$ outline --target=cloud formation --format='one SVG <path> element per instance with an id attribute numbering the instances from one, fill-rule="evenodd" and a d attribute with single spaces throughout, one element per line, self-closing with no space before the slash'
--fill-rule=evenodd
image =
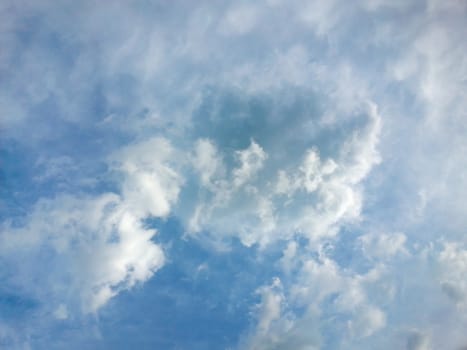
<path id="1" fill-rule="evenodd" d="M 266 0 L 253 3 L 225 1 L 211 2 L 114 1 L 106 4 L 24 0 L 0 4 L 0 115 L 1 121 L 0 272 L 0 313 L 10 307 L 43 317 L 50 326 L 104 314 L 128 294 L 144 288 L 169 266 L 184 266 L 191 284 L 204 278 L 208 290 L 219 255 L 249 259 L 258 279 L 247 280 L 241 267 L 230 265 L 222 284 L 231 290 L 220 296 L 231 311 L 243 303 L 250 313 L 231 348 L 252 349 L 455 349 L 465 345 L 466 262 L 464 198 L 467 194 L 465 175 L 467 118 L 466 5 L 463 1 L 420 0 L 298 1 Z M 5 312 L 0 319 L 0 344 L 13 348 L 42 347 L 33 337 L 42 331 L 37 324 Z M 176 250 L 182 243 L 207 250 L 205 261 L 187 261 L 186 254 Z M 161 232 L 170 219 L 179 223 L 181 233 Z M 222 333 L 201 342 L 200 348 L 214 348 Z M 172 284 L 184 279 L 174 273 Z M 181 297 L 177 305 L 186 305 Z"/>

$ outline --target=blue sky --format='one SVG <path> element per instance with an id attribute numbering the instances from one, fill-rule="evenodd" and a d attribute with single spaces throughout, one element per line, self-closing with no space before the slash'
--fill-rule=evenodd
<path id="1" fill-rule="evenodd" d="M 0 6 L 0 349 L 175 349 L 273 350 L 350 349 L 464 349 L 467 345 L 467 218 L 464 200 L 467 196 L 467 44 L 467 4 L 462 0 L 254 1 L 3 1 Z"/>

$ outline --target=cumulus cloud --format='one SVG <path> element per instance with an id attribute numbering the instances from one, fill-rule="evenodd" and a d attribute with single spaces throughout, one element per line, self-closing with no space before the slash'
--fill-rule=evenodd
<path id="1" fill-rule="evenodd" d="M 224 167 L 222 159 L 218 153 L 216 146 L 208 139 L 201 139 L 196 142 L 195 148 L 195 152 L 193 156 L 193 166 L 199 175 L 201 180 L 201 184 L 206 187 L 211 188 L 216 185 L 215 179 L 223 176 L 218 173 L 222 173 L 224 171 Z"/>
<path id="2" fill-rule="evenodd" d="M 380 118 L 374 105 L 364 105 L 360 111 L 364 114 L 364 128 L 353 130 L 335 153 L 335 157 L 322 160 L 317 146 L 303 151 L 302 161 L 295 166 L 290 165 L 287 154 L 270 154 L 254 141 L 245 149 L 222 153 L 211 140 L 198 140 L 195 147 L 194 168 L 200 177 L 201 185 L 206 188 L 205 193 L 199 199 L 188 224 L 194 233 L 204 230 L 231 235 L 239 235 L 243 243 L 249 246 L 258 243 L 263 246 L 280 239 L 293 237 L 294 234 L 299 233 L 312 240 L 335 235 L 341 223 L 358 219 L 361 207 L 361 195 L 358 184 L 368 173 L 372 166 L 379 163 L 379 156 L 375 149 L 380 131 Z M 221 160 L 233 157 L 235 162 L 229 166 Z"/>
<path id="3" fill-rule="evenodd" d="M 257 306 L 260 310 L 259 315 L 258 329 L 261 334 L 266 334 L 270 331 L 271 323 L 280 318 L 281 312 L 281 304 L 283 301 L 283 297 L 280 291 L 281 287 L 281 283 L 279 279 L 275 278 L 271 286 L 266 287 L 262 287 L 258 292 L 261 296 L 261 304 Z"/>
<path id="4" fill-rule="evenodd" d="M 185 236 L 235 255 L 237 239 L 259 261 L 266 259 L 276 279 L 254 289 L 260 301 L 251 307 L 252 323 L 241 344 L 252 349 L 377 348 L 427 349 L 445 343 L 453 347 L 466 343 L 460 330 L 467 323 L 463 315 L 466 298 L 465 208 L 466 98 L 466 5 L 461 1 L 282 1 L 270 0 L 256 3 L 210 2 L 165 3 L 157 1 L 65 4 L 21 2 L 21 6 L 5 3 L 1 5 L 0 42 L 5 49 L 0 52 L 2 145 L 6 144 L 3 177 L 9 180 L 0 209 L 16 206 L 20 216 L 6 211 L 1 217 L 0 258 L 12 272 L 4 280 L 40 301 L 55 319 L 70 320 L 76 312 L 95 313 L 117 294 L 147 280 L 167 262 L 162 247 L 156 242 L 157 232 L 145 219 L 174 217 L 182 223 Z M 0 326 L 0 338 L 20 344 L 10 327 Z M 24 170 L 26 179 L 11 180 Z M 441 314 L 444 322 L 434 325 Z"/>
<path id="5" fill-rule="evenodd" d="M 233 170 L 233 182 L 236 187 L 242 186 L 246 182 L 258 172 L 262 167 L 267 155 L 261 147 L 256 143 L 253 140 L 250 145 L 247 149 L 239 151 L 235 153 L 239 166 Z"/>
<path id="6" fill-rule="evenodd" d="M 302 255 L 302 265 L 296 279 L 291 286 L 290 290 L 283 291 L 277 279 L 272 286 L 262 286 L 261 317 L 253 336 L 249 339 L 248 348 L 255 349 L 280 349 L 295 348 L 299 349 L 320 348 L 325 344 L 329 344 L 329 334 L 335 332 L 340 334 L 341 339 L 333 341 L 344 342 L 348 338 L 352 345 L 354 340 L 369 337 L 386 326 L 386 314 L 379 308 L 372 304 L 365 292 L 365 282 L 375 278 L 370 275 L 352 275 L 342 269 L 332 260 L 323 256 L 317 260 L 313 258 L 306 258 Z M 274 315 L 273 327 L 266 334 L 264 324 L 271 325 L 270 315 Z"/>
<path id="7" fill-rule="evenodd" d="M 70 311 L 95 312 L 121 291 L 145 281 L 163 266 L 165 258 L 161 247 L 152 240 L 156 233 L 154 229 L 146 228 L 143 220 L 149 216 L 162 217 L 168 215 L 172 204 L 176 201 L 182 179 L 168 164 L 168 159 L 174 155 L 170 145 L 165 139 L 157 138 L 124 147 L 108 160 L 121 179 L 121 194 L 109 192 L 94 196 L 86 195 L 63 194 L 49 199 L 42 199 L 35 204 L 30 213 L 18 224 L 8 221 L 2 223 L 1 246 L 0 251 L 9 266 L 22 266 L 13 282 L 31 290 L 34 296 L 44 301 L 52 298 L 57 319 L 66 319 Z M 44 278 L 39 286 L 29 285 L 28 276 L 37 273 Z M 36 271 L 35 260 L 48 267 L 51 271 Z M 28 257 L 28 264 L 21 264 L 22 257 Z M 58 270 L 54 265 L 63 266 Z"/>
<path id="8" fill-rule="evenodd" d="M 353 320 L 349 321 L 349 327 L 351 331 L 359 336 L 363 337 L 367 337 L 371 335 L 382 328 L 386 325 L 386 317 L 384 313 L 379 309 L 374 307 L 370 307 L 362 310 Z"/>
<path id="9" fill-rule="evenodd" d="M 64 195 L 48 200 L 43 200 L 38 203 L 22 227 L 18 228 L 8 223 L 3 225 L 1 239 L 2 245 L 1 252 L 10 267 L 21 267 L 11 282 L 17 283 L 41 300 L 55 303 L 57 318 L 67 318 L 66 304 L 70 306 L 74 311 L 95 312 L 117 293 L 147 279 L 164 264 L 164 255 L 160 247 L 151 241 L 156 231 L 144 228 L 140 217 L 134 215 L 120 197 L 114 194 L 105 194 L 94 198 L 82 198 Z M 37 286 L 28 277 L 37 273 L 41 281 Z M 38 261 L 44 268 L 44 272 L 37 267 Z M 21 261 L 27 257 L 27 263 Z"/>
<path id="10" fill-rule="evenodd" d="M 122 194 L 126 201 L 142 217 L 150 215 L 158 217 L 168 216 L 172 204 L 176 201 L 183 179 L 170 165 L 172 158 L 177 157 L 169 142 L 162 138 L 151 138 L 151 139 L 125 147 L 113 157 L 113 166 L 119 171 L 123 173 Z"/>

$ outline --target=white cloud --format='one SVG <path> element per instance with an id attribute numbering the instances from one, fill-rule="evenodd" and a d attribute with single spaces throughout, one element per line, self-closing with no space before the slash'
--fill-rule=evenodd
<path id="1" fill-rule="evenodd" d="M 267 159 L 267 155 L 260 145 L 259 145 L 253 140 L 251 140 L 250 146 L 246 149 L 235 152 L 235 156 L 240 166 L 233 170 L 233 182 L 234 186 L 239 187 L 244 184 L 257 174 L 257 173 L 263 166 L 264 161 Z"/>
<path id="2" fill-rule="evenodd" d="M 293 168 L 289 159 L 280 159 L 278 164 L 276 154 L 267 155 L 262 146 L 252 140 L 248 148 L 231 152 L 239 165 L 230 169 L 220 160 L 229 156 L 216 149 L 210 140 L 197 141 L 194 162 L 195 170 L 200 174 L 202 187 L 209 183 L 208 192 L 200 196 L 193 213 L 189 214 L 189 226 L 193 232 L 208 231 L 239 236 L 244 244 L 248 246 L 258 243 L 263 246 L 298 233 L 315 241 L 323 237 L 335 236 L 342 222 L 357 220 L 360 214 L 362 197 L 358 184 L 380 160 L 376 147 L 381 126 L 376 108 L 373 104 L 368 104 L 358 112 L 365 113 L 364 127 L 353 130 L 341 144 L 341 148 L 336 153 L 336 160 L 330 158 L 322 160 L 316 147 L 305 150 L 301 163 Z"/>
<path id="3" fill-rule="evenodd" d="M 449 242 L 444 244 L 443 250 L 439 254 L 438 260 L 442 270 L 441 281 L 441 288 L 450 300 L 460 307 L 465 308 L 467 305 L 467 282 L 465 278 L 467 271 L 467 250 L 462 247 L 462 245 L 456 242 Z"/>
<path id="4" fill-rule="evenodd" d="M 257 18 L 259 15 L 259 10 L 252 5 L 242 4 L 228 9 L 224 17 L 221 21 L 220 31 L 224 34 L 229 35 L 243 35 L 249 32 L 253 29 L 257 22 Z"/>
<path id="5" fill-rule="evenodd" d="M 174 153 L 167 140 L 156 138 L 123 148 L 111 158 L 112 164 L 122 178 L 122 194 L 108 193 L 94 196 L 60 195 L 51 199 L 42 199 L 36 204 L 20 226 L 7 222 L 3 223 L 0 252 L 9 264 L 19 264 L 22 256 L 26 256 L 27 260 L 21 263 L 23 267 L 15 278 L 41 300 L 46 301 L 50 297 L 61 306 L 55 311 L 56 318 L 66 318 L 69 312 L 77 312 L 77 308 L 86 313 L 96 311 L 122 290 L 130 288 L 136 284 L 148 280 L 164 263 L 164 255 L 161 248 L 151 240 L 157 231 L 144 227 L 142 220 L 148 216 L 163 217 L 170 212 L 172 204 L 176 201 L 182 181 L 180 177 L 168 164 Z M 35 273 L 34 259 L 39 259 L 44 248 L 50 250 L 50 255 L 42 262 L 53 271 L 38 271 L 44 275 L 44 285 L 38 286 L 29 285 L 28 276 Z M 59 264 L 60 269 L 52 268 Z"/>
<path id="6" fill-rule="evenodd" d="M 95 312 L 120 291 L 131 287 L 137 283 L 145 281 L 164 264 L 164 255 L 160 247 L 151 240 L 156 232 L 142 226 L 141 217 L 135 216 L 127 204 L 114 194 L 106 194 L 96 197 L 84 197 L 62 196 L 38 202 L 22 227 L 16 227 L 8 223 L 3 225 L 1 239 L 1 254 L 7 262 L 13 266 L 21 266 L 12 283 L 18 283 L 36 298 L 43 301 L 53 301 L 60 304 L 55 314 L 62 319 L 67 313 L 65 308 L 71 307 L 74 312 Z M 28 278 L 35 273 L 40 273 L 41 285 L 37 285 Z M 41 259 L 41 265 L 44 270 L 37 270 L 35 259 Z M 50 251 L 47 257 L 42 257 L 44 249 Z"/>
<path id="7" fill-rule="evenodd" d="M 171 159 L 179 157 L 175 152 L 169 142 L 165 139 L 156 137 L 126 147 L 113 156 L 113 164 L 115 168 L 123 173 L 122 194 L 126 203 L 142 217 L 149 215 L 160 217 L 166 216 L 170 211 L 171 206 L 177 199 L 183 179 L 169 164 L 176 162 Z"/>
<path id="8" fill-rule="evenodd" d="M 261 303 L 262 304 L 258 305 L 259 311 L 259 316 L 258 329 L 261 334 L 265 334 L 269 332 L 272 322 L 279 319 L 281 314 L 281 305 L 284 298 L 281 292 L 281 283 L 279 278 L 275 278 L 271 286 L 265 287 L 260 288 L 257 292 L 261 295 Z"/>
<path id="9" fill-rule="evenodd" d="M 369 233 L 358 238 L 362 246 L 362 249 L 365 255 L 371 258 L 382 259 L 389 259 L 394 255 L 399 253 L 404 254 L 409 254 L 405 246 L 407 238 L 403 233 L 395 233 L 391 234 L 379 233 Z"/>
<path id="10" fill-rule="evenodd" d="M 24 11 L 10 11 L 2 23 L 0 66 L 9 87 L 0 93 L 0 107 L 7 136 L 27 145 L 40 145 L 57 131 L 44 127 L 40 113 L 41 107 L 78 130 L 93 130 L 122 137 L 129 145 L 112 154 L 109 181 L 117 183 L 119 194 L 85 195 L 57 195 L 55 199 L 40 200 L 22 222 L 2 223 L 0 253 L 13 265 L 18 261 L 18 279 L 29 288 L 28 277 L 40 270 L 32 261 L 49 248 L 52 252 L 50 265 L 63 266 L 63 271 L 50 269 L 43 292 L 31 285 L 34 294 L 53 291 L 56 317 L 73 313 L 73 303 L 84 304 L 87 312 L 97 309 L 122 289 L 146 280 L 165 262 L 160 247 L 151 240 L 155 232 L 141 224 L 145 217 L 176 215 L 202 241 L 237 237 L 247 246 L 258 244 L 264 248 L 279 242 L 287 246 L 279 263 L 287 274 L 280 287 L 265 286 L 259 314 L 259 339 L 268 340 L 257 348 L 319 348 L 323 341 L 320 326 L 329 321 L 328 309 L 346 319 L 349 348 L 359 348 L 351 339 L 394 335 L 391 317 L 385 317 L 386 308 L 394 307 L 405 330 L 420 322 L 430 328 L 429 321 L 409 314 L 402 305 L 421 290 L 435 307 L 464 325 L 454 309 L 464 310 L 467 288 L 463 281 L 466 249 L 460 244 L 465 230 L 465 134 L 466 120 L 465 3 L 461 1 L 411 1 L 364 0 L 354 3 L 338 1 L 268 1 L 268 5 L 256 4 L 174 4 L 164 15 L 120 2 L 105 5 L 78 5 L 72 19 L 57 4 L 24 2 Z M 266 111 L 268 122 L 257 126 L 243 131 L 256 139 L 245 149 L 234 149 L 221 143 L 232 135 L 215 130 L 205 135 L 196 128 L 214 115 L 224 121 L 229 112 L 221 108 L 223 91 L 239 91 L 242 113 L 255 120 L 257 100 L 272 107 Z M 342 227 L 369 232 L 405 232 L 399 233 L 366 234 L 354 241 L 360 244 L 373 274 L 322 250 L 324 242 L 331 246 L 343 236 Z M 66 167 L 70 173 L 79 168 L 70 157 L 60 156 L 37 163 L 46 169 L 37 180 L 57 179 Z M 25 45 L 13 34 L 29 15 L 47 19 L 32 45 Z M 425 335 L 413 335 L 404 346 L 415 349 L 429 347 Z M 65 51 L 64 58 L 50 48 L 39 47 L 49 35 L 58 39 L 56 45 Z M 439 344 L 448 327 L 444 323 L 430 333 L 430 343 Z M 432 246 L 440 231 L 451 241 L 438 254 Z M 384 160 L 383 180 L 369 178 L 370 171 Z M 428 269 L 432 258 L 440 269 L 435 281 Z M 69 279 L 73 280 L 70 301 L 61 292 Z M 294 302 L 308 309 L 303 316 L 293 313 Z M 410 192 L 420 195 L 420 205 L 411 202 Z M 117 27 L 106 25 L 114 18 L 123 18 Z M 418 223 L 414 224 L 405 219 L 415 211 Z M 105 106 L 91 111 L 85 108 L 101 103 Z M 372 194 L 365 188 L 368 180 L 373 181 Z M 309 104 L 301 108 L 298 94 Z M 190 198 L 184 197 L 183 185 L 187 185 Z"/>
<path id="11" fill-rule="evenodd" d="M 196 142 L 195 151 L 192 162 L 195 169 L 198 173 L 201 179 L 201 185 L 210 188 L 214 188 L 217 184 L 215 182 L 216 178 L 224 176 L 224 168 L 223 161 L 218 152 L 218 151 L 211 141 L 207 139 L 201 139 Z"/>
<path id="12" fill-rule="evenodd" d="M 283 293 L 283 287 L 280 279 L 275 277 L 270 285 L 260 287 L 256 292 L 261 298 L 260 303 L 255 306 L 257 313 L 257 326 L 241 346 L 245 348 L 262 350 L 273 349 L 279 349 L 284 343 L 284 336 L 293 326 L 293 320 L 283 316 L 283 311 L 286 306 L 286 299 Z"/>
<path id="13" fill-rule="evenodd" d="M 355 341 L 369 337 L 385 328 L 387 322 L 385 313 L 371 302 L 366 292 L 366 284 L 376 282 L 379 276 L 372 276 L 373 272 L 366 275 L 356 275 L 342 269 L 331 259 L 326 257 L 322 251 L 319 258 L 307 258 L 302 254 L 296 257 L 301 261 L 298 275 L 288 289 L 284 289 L 277 281 L 271 285 L 260 288 L 263 297 L 260 306 L 259 318 L 256 331 L 249 337 L 248 349 L 306 349 L 321 348 L 326 340 L 326 334 L 335 332 L 339 334 L 339 339 L 334 339 L 340 347 L 347 343 L 353 345 Z M 304 310 L 299 313 L 295 310 Z"/>
<path id="14" fill-rule="evenodd" d="M 279 194 L 285 194 L 290 197 L 298 190 L 302 189 L 310 193 L 316 191 L 322 184 L 325 177 L 329 178 L 329 175 L 336 171 L 337 165 L 333 159 L 328 159 L 322 164 L 317 148 L 312 148 L 307 151 L 301 165 L 296 173 L 289 177 L 284 170 L 279 170 L 278 174 L 278 178 L 276 186 L 276 192 Z"/>
<path id="15" fill-rule="evenodd" d="M 298 16 L 302 21 L 313 28 L 318 36 L 325 36 L 337 24 L 340 17 L 341 6 L 342 4 L 337 1 L 331 1 L 323 2 L 312 0 L 310 1 L 306 1 L 303 7 L 298 8 Z"/>
<path id="16" fill-rule="evenodd" d="M 367 337 L 371 335 L 382 328 L 386 325 L 386 316 L 382 311 L 377 308 L 373 307 L 367 307 L 360 310 L 360 311 L 353 320 L 349 321 L 349 327 L 352 333 L 359 337 Z"/>
<path id="17" fill-rule="evenodd" d="M 279 261 L 281 265 L 281 266 L 285 271 L 286 273 L 290 273 L 292 270 L 296 268 L 296 264 L 297 264 L 296 258 L 298 246 L 297 242 L 293 241 L 290 241 L 287 245 L 286 249 L 285 249 L 281 258 Z"/>

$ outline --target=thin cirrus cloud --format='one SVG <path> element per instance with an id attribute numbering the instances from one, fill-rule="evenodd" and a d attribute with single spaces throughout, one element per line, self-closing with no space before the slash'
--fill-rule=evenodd
<path id="1" fill-rule="evenodd" d="M 65 348 L 308 349 L 456 349 L 465 346 L 466 268 L 465 211 L 462 199 L 467 193 L 465 177 L 466 158 L 466 4 L 461 1 L 287 1 L 267 0 L 255 3 L 142 1 L 102 3 L 8 1 L 0 6 L 0 44 L 1 181 L 0 216 L 0 345 L 10 348 Z"/>

